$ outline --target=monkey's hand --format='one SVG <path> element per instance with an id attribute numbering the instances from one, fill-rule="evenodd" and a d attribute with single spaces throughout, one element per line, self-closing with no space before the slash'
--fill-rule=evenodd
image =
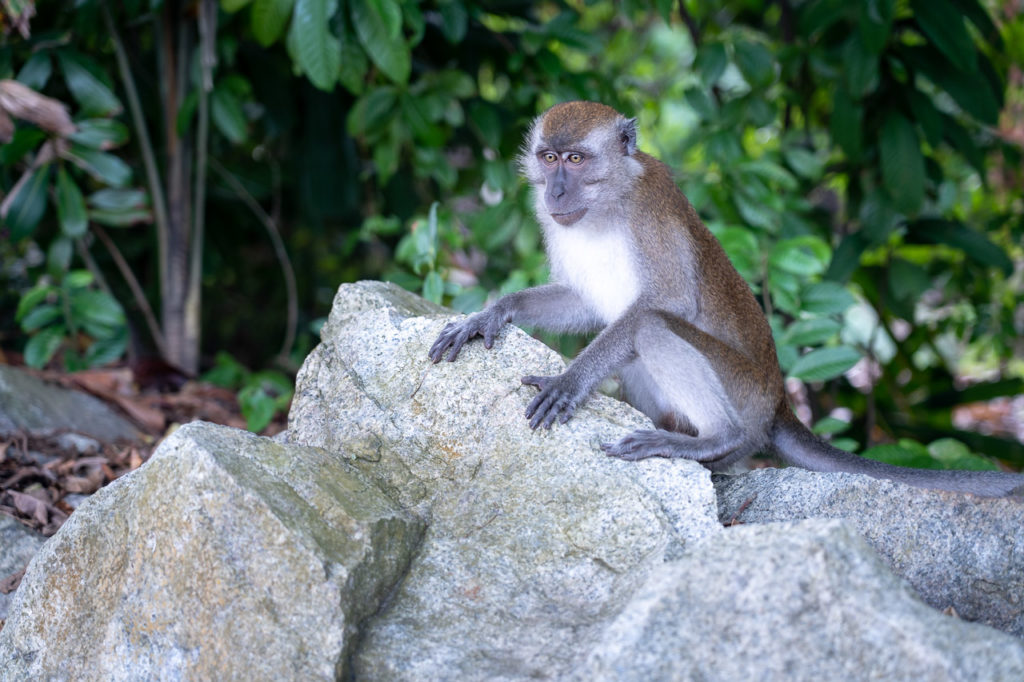
<path id="1" fill-rule="evenodd" d="M 492 348 L 494 340 L 497 334 L 507 321 L 506 315 L 495 306 L 486 310 L 474 314 L 459 322 L 449 323 L 442 331 L 427 354 L 433 363 L 439 362 L 446 354 L 449 362 L 454 361 L 465 343 L 474 336 L 483 336 L 486 349 Z"/>
<path id="2" fill-rule="evenodd" d="M 537 376 L 527 376 L 522 378 L 522 383 L 535 386 L 542 390 L 528 405 L 525 415 L 530 421 L 531 428 L 536 429 L 539 425 L 549 429 L 556 419 L 564 424 L 572 417 L 578 405 L 590 394 L 576 379 L 567 372 L 560 375 L 551 377 Z"/>

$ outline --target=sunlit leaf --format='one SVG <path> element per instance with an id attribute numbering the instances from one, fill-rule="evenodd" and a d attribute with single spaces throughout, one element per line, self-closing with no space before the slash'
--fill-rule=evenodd
<path id="1" fill-rule="evenodd" d="M 854 348 L 847 346 L 832 347 L 816 349 L 800 357 L 790 369 L 789 376 L 811 382 L 824 381 L 838 377 L 851 368 L 862 358 L 861 354 Z"/>

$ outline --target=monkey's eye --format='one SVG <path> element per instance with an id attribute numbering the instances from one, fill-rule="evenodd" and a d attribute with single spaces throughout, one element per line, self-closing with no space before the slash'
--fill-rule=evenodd
<path id="1" fill-rule="evenodd" d="M 544 152 L 540 155 L 543 161 L 548 164 L 552 164 L 558 161 L 558 157 L 556 153 L 548 151 L 550 152 Z"/>
<path id="2" fill-rule="evenodd" d="M 568 157 L 568 161 L 573 164 L 580 164 L 583 160 L 583 156 L 579 153 L 571 153 Z"/>

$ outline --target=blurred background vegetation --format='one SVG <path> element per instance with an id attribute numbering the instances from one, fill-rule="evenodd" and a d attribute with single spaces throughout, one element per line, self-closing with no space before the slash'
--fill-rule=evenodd
<path id="1" fill-rule="evenodd" d="M 557 101 L 600 100 L 639 118 L 641 148 L 664 160 L 761 301 L 774 329 L 780 359 L 801 414 L 840 446 L 899 463 L 944 467 L 1024 466 L 1019 420 L 987 434 L 953 418 L 956 407 L 979 401 L 1024 409 L 1024 181 L 1024 20 L 1021 0 L 621 0 L 522 2 L 515 0 L 0 0 L 0 269 L 0 346 L 9 359 L 71 371 L 122 361 L 138 369 L 157 356 L 183 372 L 235 388 L 254 430 L 287 405 L 290 378 L 312 346 L 338 283 L 367 278 L 387 279 L 463 312 L 481 308 L 490 297 L 546 281 L 540 238 L 514 159 L 529 119 Z M 569 339 L 559 347 L 570 355 L 582 341 Z"/>

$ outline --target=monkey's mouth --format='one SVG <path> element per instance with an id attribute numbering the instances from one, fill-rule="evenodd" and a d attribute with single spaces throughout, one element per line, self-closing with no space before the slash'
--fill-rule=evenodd
<path id="1" fill-rule="evenodd" d="M 584 207 L 571 212 L 561 213 L 550 213 L 551 217 L 559 224 L 565 226 L 571 225 L 578 221 L 585 215 L 588 209 Z"/>

